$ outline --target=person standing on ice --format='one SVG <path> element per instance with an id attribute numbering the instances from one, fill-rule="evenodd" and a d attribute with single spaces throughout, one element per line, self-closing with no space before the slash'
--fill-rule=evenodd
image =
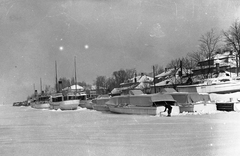
<path id="1" fill-rule="evenodd" d="M 165 108 L 164 112 L 166 112 L 167 109 L 168 111 L 167 110 L 168 115 L 166 116 L 170 117 L 171 115 L 172 110 L 172 106 L 170 104 L 166 103 L 165 102 L 165 106 L 164 104 Z"/>

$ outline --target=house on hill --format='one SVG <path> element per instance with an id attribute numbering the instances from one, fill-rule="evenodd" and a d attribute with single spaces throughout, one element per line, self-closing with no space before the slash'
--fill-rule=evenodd
<path id="1" fill-rule="evenodd" d="M 230 72 L 234 76 L 236 76 L 236 56 L 233 52 L 229 51 L 222 54 L 218 53 L 212 58 L 211 59 L 207 59 L 198 63 L 195 69 L 191 70 L 193 71 L 193 75 L 204 75 L 204 77 L 210 76 L 211 78 L 214 74 L 218 74 L 221 71 L 226 71 Z"/>
<path id="2" fill-rule="evenodd" d="M 141 75 L 136 76 L 130 79 L 125 83 L 122 83 L 120 84 L 122 92 L 128 94 L 128 91 L 131 90 L 135 89 L 140 90 L 141 90 L 145 93 L 150 93 L 151 84 L 152 84 L 154 79 L 153 78 L 142 73 L 141 74 Z"/>

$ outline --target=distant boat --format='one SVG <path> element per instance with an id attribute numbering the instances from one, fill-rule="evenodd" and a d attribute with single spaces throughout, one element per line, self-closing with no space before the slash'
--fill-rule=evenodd
<path id="1" fill-rule="evenodd" d="M 22 106 L 22 102 L 15 102 L 14 101 L 13 106 Z"/>
<path id="2" fill-rule="evenodd" d="M 52 109 L 59 110 L 57 109 L 66 110 L 75 110 L 77 109 L 80 102 L 80 100 L 79 100 L 77 95 L 73 93 L 69 93 L 65 94 L 61 93 L 55 93 L 50 96 L 50 109 Z"/>
<path id="3" fill-rule="evenodd" d="M 81 92 L 80 91 L 79 96 L 80 101 L 79 106 L 83 108 L 86 108 L 86 106 L 89 101 L 88 99 L 87 101 L 87 94 L 85 92 Z"/>
<path id="4" fill-rule="evenodd" d="M 56 110 L 60 109 L 60 104 L 63 103 L 63 97 L 62 93 L 55 93 L 51 95 L 50 98 L 50 109 L 52 109 Z"/>
<path id="5" fill-rule="evenodd" d="M 59 108 L 62 110 L 76 110 L 80 102 L 79 97 L 78 99 L 79 95 L 80 94 L 76 93 L 68 92 L 67 94 L 63 95 L 63 100 L 60 104 Z"/>
<path id="6" fill-rule="evenodd" d="M 111 112 L 125 114 L 147 115 L 157 115 L 162 114 L 165 108 L 164 106 L 166 102 L 167 103 L 171 105 L 173 109 L 171 115 L 175 115 L 179 114 L 179 108 L 176 104 L 176 102 L 172 97 L 171 95 L 167 95 L 161 94 L 157 93 L 159 94 L 154 94 L 134 95 L 124 95 L 120 96 L 112 97 L 110 99 L 106 104 L 108 105 Z"/>
<path id="7" fill-rule="evenodd" d="M 35 97 L 33 101 L 31 103 L 31 107 L 37 109 L 49 109 L 50 107 L 50 102 L 49 104 L 50 100 L 50 96 L 45 94 L 44 93 L 42 90 L 42 81 L 40 77 L 40 87 L 41 93 L 40 95 L 36 95 L 37 93 L 36 91 L 35 93 Z"/>
<path id="8" fill-rule="evenodd" d="M 99 95 L 98 97 L 92 100 L 92 106 L 94 110 L 101 111 L 109 111 L 109 108 L 106 104 L 107 101 L 109 101 L 110 97 L 109 95 Z"/>
<path id="9" fill-rule="evenodd" d="M 177 86 L 177 90 L 180 92 L 189 92 L 206 93 L 231 93 L 235 92 L 240 91 L 240 79 L 236 78 L 232 78 L 229 76 L 219 76 L 221 77 L 205 79 L 203 83 L 192 85 L 183 85 Z"/>
<path id="10" fill-rule="evenodd" d="M 32 108 L 39 109 L 49 109 L 50 107 L 50 96 L 48 95 L 40 95 L 31 105 Z"/>
<path id="11" fill-rule="evenodd" d="M 75 89 L 72 89 L 72 87 L 66 89 L 61 90 L 61 93 L 58 93 L 52 95 L 50 99 L 51 99 L 50 106 L 51 109 L 72 110 L 73 110 L 77 109 L 79 104 L 80 104 L 80 93 L 78 93 L 78 85 L 76 84 L 74 85 Z M 75 82 L 77 82 L 76 77 L 76 61 L 74 57 L 75 74 Z M 55 64 L 56 74 L 57 72 L 56 62 Z M 57 83 L 57 77 L 56 79 L 56 85 Z M 57 92 L 58 92 L 58 88 L 56 88 Z"/>

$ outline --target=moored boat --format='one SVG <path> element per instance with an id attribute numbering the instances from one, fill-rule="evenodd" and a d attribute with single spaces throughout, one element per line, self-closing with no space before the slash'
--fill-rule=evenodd
<path id="1" fill-rule="evenodd" d="M 13 106 L 22 106 L 22 102 L 15 102 L 14 101 Z"/>
<path id="2" fill-rule="evenodd" d="M 92 100 L 87 100 L 85 104 L 85 107 L 88 109 L 93 109 L 94 102 L 93 104 Z"/>
<path id="3" fill-rule="evenodd" d="M 72 93 L 68 93 L 64 95 L 61 93 L 57 93 L 50 96 L 50 109 L 59 110 L 57 109 L 66 110 L 73 110 L 77 109 L 80 102 L 80 100 L 76 98 L 77 96 Z"/>
<path id="4" fill-rule="evenodd" d="M 162 112 L 165 110 L 165 106 L 163 106 L 167 103 L 171 105 L 172 107 L 172 111 L 171 115 L 175 115 L 179 114 L 179 108 L 176 104 L 175 100 L 173 99 L 171 95 L 167 95 L 158 93 L 157 94 L 153 94 L 135 95 L 127 95 L 112 97 L 110 99 L 106 104 L 108 105 L 111 112 L 124 114 L 128 114 L 147 115 L 154 115 L 165 114 L 165 116 L 167 114 Z"/>
<path id="5" fill-rule="evenodd" d="M 69 93 L 64 94 L 63 97 L 63 101 L 60 103 L 59 108 L 62 110 L 75 110 L 77 109 L 79 104 L 80 104 L 79 93 L 67 92 Z"/>
<path id="6" fill-rule="evenodd" d="M 181 113 L 186 112 L 203 113 L 209 113 L 214 112 L 217 110 L 216 107 L 216 103 L 210 99 L 210 98 L 209 94 L 190 93 L 186 92 L 175 92 L 171 93 L 164 93 L 171 95 L 177 103 L 178 106 L 179 104 L 180 112 Z"/>
<path id="7" fill-rule="evenodd" d="M 50 96 L 46 95 L 41 95 L 32 103 L 31 107 L 37 109 L 49 109 L 50 107 L 50 102 L 49 104 L 50 98 Z"/>
<path id="8" fill-rule="evenodd" d="M 205 79 L 203 83 L 190 85 L 181 85 L 177 86 L 177 90 L 180 92 L 189 92 L 206 93 L 221 93 L 221 94 L 237 92 L 240 91 L 240 81 L 238 77 L 232 78 L 228 73 L 222 72 L 218 77 Z"/>
<path id="9" fill-rule="evenodd" d="M 109 111 L 109 109 L 107 105 L 106 104 L 107 101 L 109 101 L 110 97 L 109 95 L 99 95 L 98 97 L 92 100 L 92 104 L 93 102 L 92 106 L 94 110 L 101 111 Z"/>
<path id="10" fill-rule="evenodd" d="M 235 93 L 223 94 L 209 94 L 210 97 L 212 101 L 215 101 L 217 106 L 217 110 L 222 111 L 240 111 L 240 102 L 239 98 L 240 96 L 240 92 L 233 92 Z"/>
<path id="11" fill-rule="evenodd" d="M 50 104 L 49 102 L 50 106 L 50 110 L 51 109 L 57 110 L 60 109 L 60 104 L 63 103 L 64 99 L 63 101 L 63 97 L 62 93 L 54 93 L 56 94 L 52 94 L 50 97 Z"/>
<path id="12" fill-rule="evenodd" d="M 109 111 L 110 110 L 108 106 L 106 105 L 93 105 L 93 109 L 99 111 Z"/>
<path id="13" fill-rule="evenodd" d="M 89 101 L 88 99 L 87 101 L 87 94 L 84 92 L 80 92 L 79 96 L 79 100 L 80 100 L 79 106 L 83 108 L 84 108 L 88 107 L 86 106 Z"/>

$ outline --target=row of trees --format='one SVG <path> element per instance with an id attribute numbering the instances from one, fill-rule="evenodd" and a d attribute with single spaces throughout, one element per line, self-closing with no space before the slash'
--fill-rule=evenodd
<path id="1" fill-rule="evenodd" d="M 197 66 L 198 62 L 202 61 L 207 58 L 213 58 L 216 52 L 221 53 L 227 51 L 234 50 L 237 54 L 236 64 L 237 66 L 237 74 L 239 71 L 239 67 L 238 69 L 240 57 L 240 23 L 237 19 L 230 27 L 227 31 L 222 31 L 221 33 L 217 33 L 213 28 L 208 32 L 200 37 L 199 42 L 199 48 L 195 51 L 188 53 L 186 57 L 178 58 L 170 61 L 165 67 L 168 68 L 180 67 L 181 62 L 182 69 L 185 70 L 193 69 Z M 127 81 L 135 76 L 137 72 L 136 69 L 122 69 L 113 72 L 111 77 L 101 76 L 97 76 L 95 81 L 93 85 L 97 86 L 96 87 L 97 94 L 103 94 L 108 93 L 112 91 L 112 89 L 120 87 L 120 84 Z M 61 86 L 64 88 L 75 84 L 74 78 L 69 79 L 65 78 L 60 78 L 59 81 L 61 81 Z M 162 73 L 164 70 L 163 66 L 157 64 L 153 65 L 155 71 L 155 75 Z M 84 82 L 78 82 L 77 84 L 86 88 L 90 89 L 91 85 L 88 84 Z M 49 86 L 45 86 L 45 93 L 51 93 L 54 89 Z M 147 75 L 153 76 L 152 72 L 150 73 L 143 73 Z M 210 70 L 209 70 L 206 77 L 210 74 Z M 210 59 L 208 64 L 210 69 Z"/>
<path id="2" fill-rule="evenodd" d="M 213 57 L 218 53 L 223 53 L 227 51 L 232 51 L 236 52 L 236 62 L 237 70 L 237 74 L 239 73 L 239 69 L 240 51 L 240 21 L 236 20 L 230 27 L 229 29 L 225 31 L 224 30 L 220 33 L 218 33 L 213 29 L 212 29 L 208 32 L 200 37 L 199 42 L 200 42 L 198 50 L 188 53 L 186 57 L 176 59 L 171 61 L 167 66 L 167 68 L 172 68 L 176 66 L 178 67 L 180 66 L 180 62 L 182 62 L 182 66 L 185 70 L 189 69 L 193 69 L 197 66 L 198 62 L 202 61 L 205 59 L 209 59 L 208 64 L 209 68 L 207 75 L 204 77 L 208 77 L 210 73 L 210 62 Z"/>
<path id="3" fill-rule="evenodd" d="M 230 27 L 227 31 L 222 31 L 221 33 L 217 33 L 216 30 L 212 29 L 208 32 L 200 37 L 199 42 L 199 48 L 195 51 L 188 53 L 186 57 L 178 58 L 170 61 L 165 67 L 171 69 L 171 68 L 180 67 L 180 63 L 183 70 L 189 70 L 193 69 L 197 66 L 198 62 L 208 59 L 208 63 L 209 69 L 207 73 L 204 77 L 209 77 L 209 74 L 211 74 L 210 68 L 211 64 L 210 63 L 210 59 L 214 57 L 218 53 L 222 53 L 228 51 L 236 51 L 238 59 L 236 59 L 237 71 L 237 75 L 239 71 L 238 65 L 239 67 L 240 53 L 240 23 L 237 19 Z M 108 78 L 104 76 L 98 76 L 96 79 L 95 84 L 97 88 L 97 92 L 100 93 L 103 88 L 109 93 L 113 88 L 119 87 L 121 83 L 122 83 L 133 77 L 136 72 L 136 69 L 127 69 L 125 70 L 121 69 L 121 70 L 113 72 L 112 77 Z M 162 66 L 155 64 L 157 65 L 153 65 L 155 69 L 155 75 L 163 72 L 164 68 Z M 149 73 L 148 75 L 153 75 Z M 183 71 L 186 72 L 188 71 Z"/>

